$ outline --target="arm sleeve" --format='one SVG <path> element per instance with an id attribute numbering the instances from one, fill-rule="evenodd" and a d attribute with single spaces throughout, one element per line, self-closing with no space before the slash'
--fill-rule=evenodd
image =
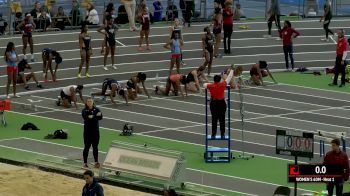
<path id="1" fill-rule="evenodd" d="M 84 120 L 87 120 L 88 119 L 88 115 L 86 113 L 84 108 L 82 111 L 82 116 Z"/>
<path id="2" fill-rule="evenodd" d="M 233 76 L 233 72 L 235 71 L 231 70 L 228 76 L 225 81 L 226 81 L 227 84 L 229 84 Z"/>
<path id="3" fill-rule="evenodd" d="M 100 109 L 96 108 L 97 111 L 95 115 L 99 112 L 100 112 L 101 112 L 101 115 L 101 116 L 95 116 L 97 120 L 102 120 L 103 116 L 102 117 L 102 112 L 100 111 Z"/>
<path id="4" fill-rule="evenodd" d="M 296 35 L 293 37 L 296 37 L 300 35 L 300 33 L 294 29 L 293 28 L 293 33 Z"/>
<path id="5" fill-rule="evenodd" d="M 342 60 L 344 61 L 346 59 L 347 55 L 347 51 L 345 50 L 343 53 Z"/>
<path id="6" fill-rule="evenodd" d="M 96 195 L 99 196 L 104 196 L 104 191 L 102 186 L 100 185 L 99 184 L 99 189 Z"/>

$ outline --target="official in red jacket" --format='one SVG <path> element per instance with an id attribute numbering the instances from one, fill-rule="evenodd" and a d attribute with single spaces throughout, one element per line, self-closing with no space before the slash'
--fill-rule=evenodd
<path id="1" fill-rule="evenodd" d="M 338 81 L 338 76 L 340 72 L 341 74 L 341 84 L 338 86 L 340 87 L 344 87 L 345 85 L 345 69 L 346 65 L 344 62 L 347 56 L 347 47 L 348 43 L 344 35 L 345 35 L 345 31 L 342 29 L 341 28 L 338 32 L 338 39 L 336 51 L 336 58 L 334 78 L 333 83 L 329 84 L 329 86 L 336 86 Z"/>
<path id="2" fill-rule="evenodd" d="M 228 76 L 225 80 L 221 82 L 221 76 L 219 75 L 215 75 L 214 78 L 214 83 L 205 83 L 203 88 L 207 88 L 210 92 L 211 96 L 210 105 L 210 109 L 212 117 L 212 133 L 211 138 L 215 138 L 217 131 L 217 124 L 218 120 L 220 122 L 220 126 L 221 136 L 223 139 L 225 136 L 225 117 L 226 109 L 225 94 L 225 90 L 227 86 L 230 82 L 233 76 L 233 70 L 231 70 Z"/>
<path id="3" fill-rule="evenodd" d="M 285 58 L 286 68 L 288 71 L 289 69 L 289 64 L 288 55 L 289 55 L 291 62 L 292 69 L 294 69 L 294 63 L 293 50 L 293 46 L 292 39 L 295 38 L 301 34 L 293 28 L 292 27 L 290 21 L 286 20 L 284 23 L 284 25 L 283 29 L 279 31 L 280 37 L 283 41 L 283 49 Z"/>
<path id="4" fill-rule="evenodd" d="M 329 151 L 326 155 L 324 159 L 324 164 L 329 165 L 342 165 L 344 172 L 343 177 L 339 178 L 336 178 L 334 182 L 329 182 L 327 185 L 328 195 L 333 195 L 334 185 L 336 188 L 336 196 L 342 196 L 343 188 L 343 183 L 349 179 L 349 163 L 347 153 L 340 150 L 340 141 L 339 139 L 335 139 L 331 141 L 332 149 L 332 151 Z"/>

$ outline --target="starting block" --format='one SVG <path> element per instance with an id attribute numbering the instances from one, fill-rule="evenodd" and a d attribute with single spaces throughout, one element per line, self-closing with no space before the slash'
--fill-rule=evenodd
<path id="1" fill-rule="evenodd" d="M 3 126 L 7 126 L 7 124 L 5 116 L 5 111 L 10 111 L 11 107 L 11 103 L 9 99 L 5 99 L 7 100 L 0 100 L 0 115 L 2 116 L 1 121 L 1 122 Z"/>

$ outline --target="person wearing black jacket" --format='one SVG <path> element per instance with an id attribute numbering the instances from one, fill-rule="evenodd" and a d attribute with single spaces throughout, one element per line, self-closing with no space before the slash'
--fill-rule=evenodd
<path id="1" fill-rule="evenodd" d="M 92 145 L 95 164 L 95 168 L 99 168 L 100 166 L 99 162 L 98 161 L 98 146 L 100 137 L 99 128 L 99 120 L 102 120 L 102 114 L 100 110 L 96 107 L 94 105 L 93 99 L 91 98 L 87 98 L 85 105 L 85 107 L 82 111 L 82 116 L 84 120 L 84 146 L 83 155 L 84 163 L 84 167 L 88 168 L 87 160 L 89 152 L 90 146 Z"/>
<path id="2" fill-rule="evenodd" d="M 86 171 L 85 171 L 83 175 L 84 175 L 84 179 L 86 182 L 85 186 L 83 188 L 82 192 L 82 196 L 104 196 L 104 191 L 102 186 L 98 183 L 97 179 L 95 179 L 92 171 L 88 170 Z"/>

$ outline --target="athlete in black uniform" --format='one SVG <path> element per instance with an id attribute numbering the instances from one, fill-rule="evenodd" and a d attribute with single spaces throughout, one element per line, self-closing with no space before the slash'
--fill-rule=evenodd
<path id="1" fill-rule="evenodd" d="M 117 103 L 113 100 L 116 95 L 117 94 L 121 96 L 125 99 L 127 105 L 128 103 L 128 101 L 127 96 L 125 91 L 119 83 L 115 80 L 111 78 L 105 78 L 102 84 L 102 91 L 100 92 L 95 93 L 91 93 L 91 97 L 94 98 L 94 96 L 102 96 L 104 97 L 109 96 L 112 102 L 112 103 L 116 104 Z M 111 90 L 109 91 L 111 92 L 107 93 L 107 89 Z"/>

